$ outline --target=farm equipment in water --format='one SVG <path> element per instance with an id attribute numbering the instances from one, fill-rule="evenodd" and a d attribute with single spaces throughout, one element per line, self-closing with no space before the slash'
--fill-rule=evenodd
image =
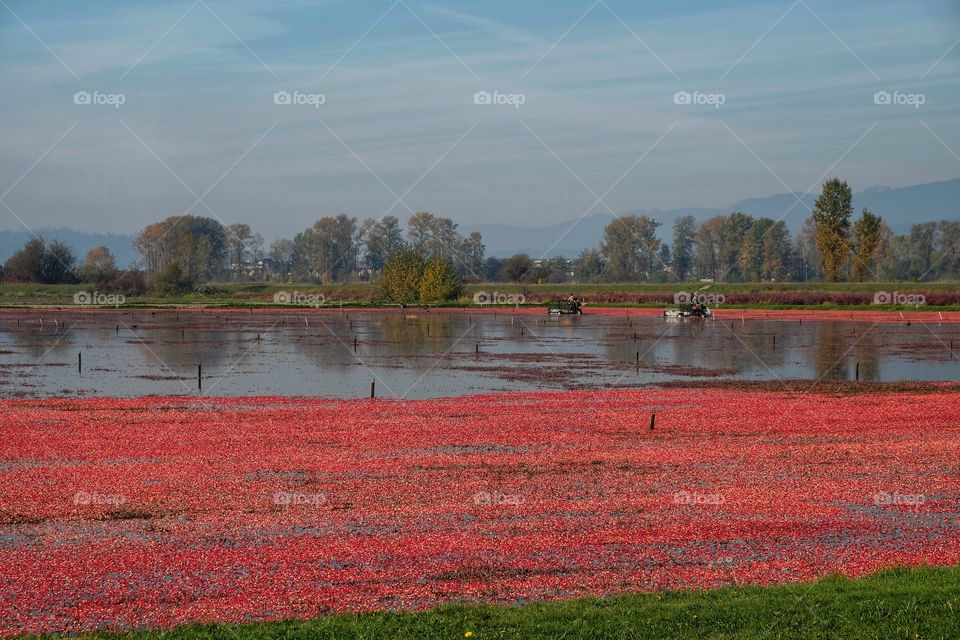
<path id="1" fill-rule="evenodd" d="M 664 310 L 663 314 L 664 318 L 673 318 L 677 319 L 694 318 L 702 318 L 709 319 L 713 317 L 711 310 L 704 305 L 699 303 L 688 303 L 679 305 L 677 309 L 670 309 Z"/>
<path id="2" fill-rule="evenodd" d="M 582 315 L 582 304 L 580 300 L 575 299 L 573 300 L 563 300 L 552 304 L 548 310 L 548 315 Z"/>

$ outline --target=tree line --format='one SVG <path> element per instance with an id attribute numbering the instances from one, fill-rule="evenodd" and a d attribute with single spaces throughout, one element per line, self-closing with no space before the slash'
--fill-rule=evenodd
<path id="1" fill-rule="evenodd" d="M 54 283 L 89 282 L 137 293 L 148 285 L 160 292 L 183 292 L 210 281 L 290 281 L 329 284 L 380 280 L 391 259 L 408 250 L 422 257 L 423 263 L 404 257 L 411 272 L 424 269 L 432 258 L 434 280 L 497 281 L 532 283 L 592 282 L 775 281 L 808 281 L 931 280 L 960 278 L 960 221 L 942 221 L 914 224 L 906 234 L 894 235 L 882 217 L 865 209 L 854 219 L 851 187 L 835 177 L 825 182 L 804 227 L 794 236 L 783 221 L 740 212 L 715 216 L 699 223 L 692 215 L 677 217 L 667 238 L 661 238 L 661 222 L 644 214 L 615 217 L 604 229 L 600 244 L 573 258 L 534 259 L 524 253 L 505 258 L 487 257 L 480 233 L 461 234 L 453 220 L 422 211 L 412 214 L 402 229 L 399 218 L 389 215 L 361 220 L 344 214 L 322 217 L 291 239 L 279 238 L 266 247 L 262 236 L 245 224 L 224 225 L 215 219 L 189 215 L 172 216 L 146 226 L 133 241 L 141 256 L 140 264 L 121 271 L 105 246 L 92 249 L 81 263 L 66 244 L 34 238 L 2 265 L 4 281 Z"/>
<path id="2" fill-rule="evenodd" d="M 438 217 L 426 212 L 418 212 L 409 217 L 405 233 L 398 218 L 388 215 L 379 220 L 368 218 L 362 221 L 345 214 L 322 217 L 292 238 L 279 238 L 265 249 L 263 238 L 244 224 L 223 225 L 213 219 L 194 216 L 172 216 L 160 222 L 149 225 L 137 235 L 134 244 L 143 257 L 143 268 L 148 276 L 158 276 L 173 271 L 191 281 L 229 280 L 248 281 L 253 280 L 310 282 L 328 284 L 375 280 L 380 276 L 386 264 L 404 247 L 409 247 L 426 258 L 441 258 L 449 260 L 460 275 L 475 273 L 483 263 L 485 248 L 479 233 L 472 233 L 464 237 L 457 231 L 458 225 L 448 218 Z"/>
<path id="3" fill-rule="evenodd" d="M 487 278 L 519 282 L 636 282 L 708 281 L 743 282 L 776 281 L 929 281 L 960 278 L 960 221 L 939 221 L 916 224 L 905 234 L 895 235 L 882 217 L 866 209 L 854 220 L 851 188 L 845 181 L 836 178 L 826 181 L 802 230 L 794 237 L 783 221 L 739 212 L 715 216 L 698 223 L 692 215 L 676 218 L 669 239 L 662 239 L 658 233 L 661 223 L 646 215 L 619 216 L 606 225 L 600 246 L 585 250 L 575 259 L 532 260 L 525 254 L 516 255 L 487 270 Z"/>

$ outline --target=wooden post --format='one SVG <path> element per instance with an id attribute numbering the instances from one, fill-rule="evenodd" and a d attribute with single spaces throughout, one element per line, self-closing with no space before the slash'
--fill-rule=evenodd
<path id="1" fill-rule="evenodd" d="M 640 360 L 640 353 L 638 350 L 636 353 L 636 363 L 639 364 Z"/>
<path id="2" fill-rule="evenodd" d="M 375 398 L 375 381 L 374 379 L 371 383 L 370 392 L 370 397 L 371 399 Z"/>
<path id="3" fill-rule="evenodd" d="M 202 363 L 198 363 L 198 369 L 197 378 L 198 386 L 198 390 L 202 390 Z"/>
<path id="4" fill-rule="evenodd" d="M 358 338 L 354 337 L 353 342 L 353 348 L 356 353 L 357 350 L 357 339 Z"/>
<path id="5" fill-rule="evenodd" d="M 78 374 L 82 374 L 82 352 L 78 352 Z"/>
<path id="6" fill-rule="evenodd" d="M 855 366 L 855 381 L 859 381 L 859 375 L 860 365 L 859 360 L 857 360 Z"/>
<path id="7" fill-rule="evenodd" d="M 651 413 L 650 421 L 650 425 L 649 427 L 652 432 L 655 428 L 655 424 L 656 412 Z"/>
<path id="8" fill-rule="evenodd" d="M 478 341 L 475 346 L 475 353 L 478 354 L 480 353 L 480 346 Z"/>

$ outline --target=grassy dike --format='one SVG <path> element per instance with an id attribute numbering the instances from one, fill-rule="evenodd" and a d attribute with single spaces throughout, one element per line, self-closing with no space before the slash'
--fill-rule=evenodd
<path id="1" fill-rule="evenodd" d="M 713 294 L 859 294 L 887 291 L 958 294 L 960 290 L 960 282 L 935 282 L 931 283 L 717 283 L 706 286 L 696 283 L 535 284 L 483 283 L 466 285 L 460 300 L 430 306 L 471 307 L 476 293 L 506 295 L 520 294 L 528 298 L 529 304 L 542 306 L 545 300 L 562 299 L 572 292 L 587 299 L 589 307 L 663 307 L 665 302 L 641 302 L 629 298 L 654 294 L 670 299 L 679 291 L 695 291 L 705 287 L 706 292 Z M 378 284 L 359 283 L 340 285 L 317 285 L 306 283 L 211 283 L 202 287 L 202 292 L 173 296 L 159 296 L 149 293 L 137 296 L 126 296 L 123 308 L 199 307 L 224 308 L 274 307 L 288 309 L 290 305 L 274 303 L 274 294 L 296 292 L 302 296 L 323 295 L 327 306 L 359 307 L 383 305 Z M 89 285 L 0 284 L 0 308 L 73 307 L 75 293 L 96 291 L 96 286 Z M 868 304 L 777 304 L 765 302 L 746 304 L 724 304 L 731 308 L 793 309 L 914 309 L 914 306 L 884 306 Z M 921 308 L 947 310 L 960 310 L 960 304 L 936 307 L 931 304 Z"/>
<path id="2" fill-rule="evenodd" d="M 512 606 L 448 606 L 424 612 L 338 615 L 309 620 L 229 625 L 196 625 L 155 632 L 133 632 L 84 636 L 104 640 L 263 640 L 335 639 L 339 640 L 383 638 L 408 640 L 472 638 L 476 640 L 549 638 L 566 640 L 702 638 L 729 640 L 763 638 L 925 640 L 960 638 L 960 567 L 925 568 L 889 570 L 857 580 L 831 576 L 812 583 L 767 587 L 746 587 L 631 595 Z"/>

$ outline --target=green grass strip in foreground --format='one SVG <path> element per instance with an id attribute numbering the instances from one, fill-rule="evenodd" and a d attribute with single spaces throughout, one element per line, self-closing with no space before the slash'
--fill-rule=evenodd
<path id="1" fill-rule="evenodd" d="M 833 576 L 811 583 L 769 587 L 751 587 L 629 595 L 514 606 L 447 606 L 422 612 L 337 615 L 310 620 L 230 625 L 193 625 L 164 631 L 97 634 L 85 637 L 115 640 L 264 640 L 365 639 L 420 640 L 437 638 L 482 640 L 552 638 L 568 640 L 591 639 L 630 639 L 704 638 L 717 639 L 776 638 L 911 640 L 960 639 L 960 567 L 926 568 L 890 570 L 855 581 Z"/>

